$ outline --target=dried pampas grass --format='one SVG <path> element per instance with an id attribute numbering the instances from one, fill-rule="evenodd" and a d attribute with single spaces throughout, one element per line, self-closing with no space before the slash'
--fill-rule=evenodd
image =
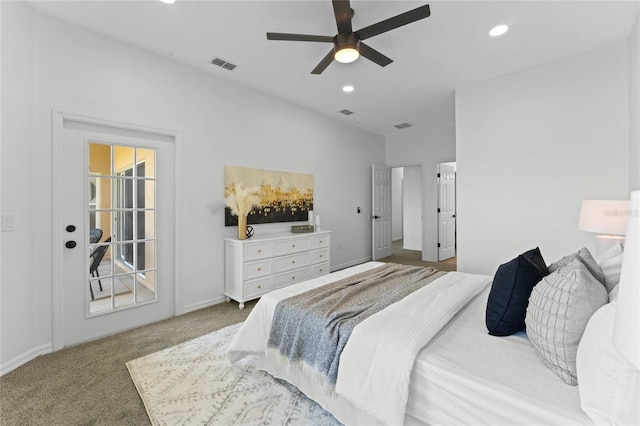
<path id="1" fill-rule="evenodd" d="M 225 199 L 226 204 L 230 209 L 232 214 L 239 217 L 248 215 L 248 214 L 254 206 L 260 206 L 260 199 L 259 192 L 260 188 L 256 187 L 252 188 L 246 188 L 242 186 L 234 186 L 230 194 Z"/>

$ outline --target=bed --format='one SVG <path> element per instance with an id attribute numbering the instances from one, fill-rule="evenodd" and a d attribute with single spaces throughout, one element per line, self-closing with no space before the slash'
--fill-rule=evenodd
<path id="1" fill-rule="evenodd" d="M 430 303 L 424 299 L 437 299 L 436 306 L 442 306 L 450 298 L 446 292 L 451 288 L 466 288 L 459 300 L 451 305 L 452 312 L 440 312 L 426 320 L 417 320 L 408 328 L 419 328 L 419 322 L 428 323 L 425 328 L 432 328 L 425 342 L 420 343 L 423 337 L 412 336 L 407 340 L 418 341 L 414 356 L 408 356 L 407 379 L 396 388 L 384 380 L 405 374 L 389 360 L 405 356 L 396 350 L 405 344 L 381 343 L 395 340 L 393 324 L 389 335 L 370 338 L 352 335 L 340 359 L 340 370 L 336 384 L 327 384 L 307 369 L 291 363 L 281 357 L 270 355 L 268 344 L 273 316 L 278 302 L 300 293 L 382 266 L 380 262 L 369 262 L 272 292 L 262 297 L 232 341 L 229 350 L 230 361 L 234 361 L 250 354 L 258 356 L 260 368 L 273 376 L 290 382 L 345 424 L 350 425 L 395 424 L 462 424 L 521 425 L 544 424 L 548 425 L 593 424 L 592 419 L 583 411 L 579 388 L 565 383 L 540 360 L 526 334 L 522 332 L 503 337 L 488 335 L 485 323 L 485 313 L 493 277 L 452 271 L 389 307 L 398 310 L 398 317 L 413 317 L 414 311 L 410 304 Z M 369 323 L 376 333 L 387 322 L 394 322 L 379 314 Z M 350 351 L 352 340 L 366 340 L 365 346 Z M 392 355 L 378 355 L 385 347 L 396 347 Z M 424 312 L 426 305 L 420 305 L 414 313 Z M 375 358 L 381 358 L 388 364 L 376 363 Z"/>

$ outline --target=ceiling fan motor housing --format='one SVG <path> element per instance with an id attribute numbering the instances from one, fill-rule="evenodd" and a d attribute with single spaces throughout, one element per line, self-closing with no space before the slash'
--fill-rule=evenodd
<path id="1" fill-rule="evenodd" d="M 351 48 L 359 51 L 360 41 L 356 33 L 353 32 L 349 33 L 340 33 L 334 36 L 334 48 L 336 52 L 345 48 Z"/>

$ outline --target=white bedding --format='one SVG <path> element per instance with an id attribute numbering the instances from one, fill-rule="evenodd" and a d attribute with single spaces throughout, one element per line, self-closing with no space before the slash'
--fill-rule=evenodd
<path id="1" fill-rule="evenodd" d="M 565 384 L 539 361 L 526 336 L 496 337 L 488 335 L 484 323 L 484 310 L 489 289 L 488 285 L 485 290 L 447 324 L 417 356 L 411 375 L 404 424 L 592 424 L 580 407 L 578 389 Z M 377 267 L 380 263 L 370 262 L 264 295 L 231 343 L 229 357 L 233 361 L 247 354 L 264 354 L 269 335 L 271 318 L 278 301 L 311 288 L 341 279 L 347 276 Z M 261 356 L 261 367 L 274 376 L 288 380 L 346 424 L 372 424 L 378 422 L 335 392 L 327 393 L 326 388 L 305 376 L 303 371 L 292 371 L 274 361 Z M 492 278 L 484 276 L 488 281 Z"/>

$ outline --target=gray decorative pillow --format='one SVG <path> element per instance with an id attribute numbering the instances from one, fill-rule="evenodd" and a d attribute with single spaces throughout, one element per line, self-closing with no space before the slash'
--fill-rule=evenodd
<path id="1" fill-rule="evenodd" d="M 568 264 L 574 260 L 578 259 L 583 262 L 590 272 L 601 284 L 605 285 L 605 277 L 600 267 L 590 252 L 586 247 L 582 247 L 579 251 L 564 257 L 548 266 L 549 272 L 553 272 Z"/>
<path id="2" fill-rule="evenodd" d="M 619 283 L 623 257 L 623 246 L 621 241 L 617 241 L 614 245 L 596 258 L 596 260 L 602 271 L 605 279 L 604 284 L 608 292 L 611 292 L 617 285 Z"/>
<path id="3" fill-rule="evenodd" d="M 583 262 L 577 258 L 545 277 L 534 287 L 529 300 L 525 322 L 528 336 L 541 360 L 566 383 L 572 385 L 577 385 L 576 364 L 576 355 L 579 343 L 585 328 L 591 316 L 595 311 L 608 302 L 608 295 L 604 286 L 594 278 Z"/>

